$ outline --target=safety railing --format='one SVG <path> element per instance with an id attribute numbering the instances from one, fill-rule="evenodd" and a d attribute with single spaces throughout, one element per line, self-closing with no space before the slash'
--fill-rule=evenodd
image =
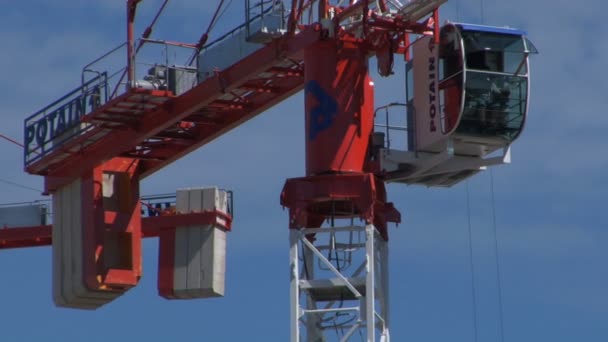
<path id="1" fill-rule="evenodd" d="M 257 1 L 245 0 L 245 22 L 241 27 L 245 29 L 247 39 L 252 38 L 254 31 L 260 31 L 268 30 L 267 24 L 268 24 L 278 31 L 276 32 L 263 32 L 270 35 L 284 32 L 287 20 L 286 13 L 282 0 L 263 0 Z M 237 27 L 234 31 L 240 29 Z"/>
<path id="2" fill-rule="evenodd" d="M 160 194 L 158 195 L 143 196 L 141 199 L 142 206 L 141 213 L 142 217 L 148 217 L 159 216 L 166 214 L 174 213 L 176 205 L 176 194 Z M 225 190 L 227 194 L 227 214 L 234 217 L 233 191 Z"/>
<path id="3" fill-rule="evenodd" d="M 126 51 L 127 43 L 125 42 L 106 52 L 83 67 L 81 74 L 81 84 L 85 84 L 90 75 L 96 76 L 105 73 L 107 76 L 110 91 L 106 100 L 114 98 L 117 90 L 115 84 L 121 82 L 115 82 L 117 76 L 126 71 L 126 69 L 123 65 L 122 54 L 120 53 L 123 49 L 126 56 Z"/>
<path id="4" fill-rule="evenodd" d="M 198 74 L 198 45 L 142 38 L 135 41 L 136 51 L 135 62 L 133 66 L 135 78 L 130 86 L 126 80 L 127 70 L 126 64 L 127 42 L 122 43 L 106 52 L 86 65 L 82 69 L 80 86 L 28 117 L 24 123 L 24 165 L 27 167 L 55 150 L 65 142 L 94 128 L 91 124 L 82 123 L 81 118 L 107 102 L 122 94 L 132 86 L 139 88 L 170 90 L 170 85 L 178 87 L 182 93 L 195 86 L 200 78 Z M 250 23 L 278 11 L 284 15 L 283 5 L 280 0 L 263 1 L 258 5 L 261 12 L 254 15 L 248 11 L 246 22 L 238 27 L 206 45 L 203 49 L 207 49 L 240 30 L 248 29 Z M 255 12 L 256 4 L 249 7 Z M 160 48 L 162 57 L 158 59 Z"/>
<path id="5" fill-rule="evenodd" d="M 142 217 L 148 217 L 159 216 L 168 211 L 174 210 L 176 203 L 176 194 L 161 194 L 157 195 L 145 196 L 141 198 L 141 213 Z"/>
<path id="6" fill-rule="evenodd" d="M 125 62 L 127 43 L 122 43 L 103 54 L 83 67 L 79 86 L 52 103 L 26 118 L 24 122 L 24 166 L 28 167 L 54 151 L 67 141 L 94 129 L 94 125 L 82 122 L 82 117 L 94 111 L 104 104 L 127 91 L 130 86 L 125 79 L 127 73 Z M 182 57 L 187 61 L 196 45 L 149 39 L 140 39 L 135 42 L 139 48 L 134 67 L 136 77 L 133 86 L 140 88 L 169 90 L 169 84 L 179 84 L 181 91 L 185 91 L 197 84 L 197 64 L 181 66 L 177 59 Z M 189 53 L 175 53 L 176 48 Z M 162 60 L 157 58 L 159 49 L 161 50 Z"/>
<path id="7" fill-rule="evenodd" d="M 408 150 L 408 142 L 413 131 L 407 124 L 407 112 L 408 104 L 394 102 L 377 108 L 374 114 L 374 121 L 375 133 L 379 133 L 383 134 L 383 145 L 386 150 L 390 150 L 391 148 L 401 150 Z M 403 108 L 396 117 L 390 114 L 390 110 L 396 108 Z"/>
<path id="8" fill-rule="evenodd" d="M 26 118 L 24 122 L 24 166 L 28 166 L 54 151 L 66 141 L 91 129 L 92 125 L 81 123 L 81 118 L 86 114 L 96 109 L 108 100 L 108 78 L 106 72 L 99 72 L 92 78 L 84 82 L 78 87 L 52 103 Z"/>
<path id="9" fill-rule="evenodd" d="M 127 80 L 127 68 L 125 64 L 125 57 L 127 53 L 127 43 L 122 43 L 86 65 L 82 71 L 82 83 L 86 82 L 87 76 L 91 74 L 95 75 L 104 72 L 108 75 L 109 99 L 112 99 L 122 94 L 131 87 L 153 89 L 167 90 L 170 81 L 177 82 L 182 80 L 170 80 L 169 72 L 159 72 L 163 70 L 167 71 L 170 68 L 175 68 L 192 70 L 195 75 L 192 79 L 191 87 L 196 85 L 196 71 L 198 67 L 198 59 L 192 58 L 193 50 L 196 52 L 197 45 L 170 41 L 145 38 L 141 38 L 133 42 L 136 47 L 135 63 L 132 67 L 135 78 L 130 86 Z"/>

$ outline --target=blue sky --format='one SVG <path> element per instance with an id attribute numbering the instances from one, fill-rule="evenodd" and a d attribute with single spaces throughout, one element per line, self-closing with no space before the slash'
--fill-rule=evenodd
<path id="1" fill-rule="evenodd" d="M 526 130 L 513 146 L 513 164 L 495 168 L 493 172 L 504 312 L 505 341 L 605 341 L 608 337 L 608 250 L 608 216 L 605 203 L 608 197 L 606 128 L 605 70 L 608 53 L 608 26 L 603 18 L 607 6 L 600 0 L 575 1 L 484 0 L 484 23 L 525 29 L 542 54 L 533 57 L 531 104 Z M 217 185 L 235 190 L 236 214 L 233 232 L 229 233 L 226 298 L 189 301 L 168 301 L 156 296 L 157 240 L 144 242 L 144 277 L 139 286 L 115 302 L 93 313 L 54 308 L 51 297 L 51 248 L 0 251 L 0 327 L 3 341 L 61 340 L 68 341 L 146 340 L 219 341 L 256 340 L 287 341 L 289 334 L 287 213 L 279 206 L 279 195 L 286 178 L 304 175 L 303 99 L 301 93 L 143 181 L 142 194 L 168 193 L 182 187 Z M 389 185 L 389 197 L 403 214 L 404 223 L 390 230 L 392 336 L 394 341 L 473 341 L 471 274 L 469 269 L 465 183 L 446 190 Z M 3 120 L 0 133 L 22 140 L 22 119 L 77 86 L 82 66 L 124 40 L 124 1 L 89 2 L 36 0 L 5 5 L 0 15 L 0 38 L 3 43 L 0 111 Z M 470 182 L 478 335 L 478 341 L 499 341 L 498 299 L 493 250 L 490 172 L 476 175 Z M 158 38 L 195 42 L 207 25 L 215 2 L 174 0 L 154 36 Z M 22 172 L 22 153 L 18 147 L 0 140 L 1 161 L 0 179 L 42 189 L 42 179 Z M 442 19 L 481 23 L 479 1 L 452 0 L 442 8 Z M 401 64 L 396 75 L 388 80 L 376 76 L 376 105 L 403 99 Z M 41 199 L 37 192 L 0 183 L 0 203 Z M 240 23 L 244 16 L 240 1 L 235 1 L 213 32 L 218 34 Z M 143 29 L 160 0 L 143 1 L 139 31 Z"/>

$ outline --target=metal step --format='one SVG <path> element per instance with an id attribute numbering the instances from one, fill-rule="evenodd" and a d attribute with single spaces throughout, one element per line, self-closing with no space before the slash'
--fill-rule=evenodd
<path id="1" fill-rule="evenodd" d="M 348 288 L 345 281 L 340 278 L 332 278 L 328 279 L 300 280 L 300 288 L 308 293 L 311 298 L 318 302 L 323 301 L 357 300 L 358 299 L 355 295 L 352 290 Z M 347 278 L 348 282 L 363 296 L 365 296 L 366 291 L 365 281 L 365 277 L 358 277 L 354 278 Z"/>

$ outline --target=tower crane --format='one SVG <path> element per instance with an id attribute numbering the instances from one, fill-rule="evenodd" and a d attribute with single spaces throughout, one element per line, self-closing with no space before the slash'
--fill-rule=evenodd
<path id="1" fill-rule="evenodd" d="M 44 177 L 45 193 L 52 195 L 53 225 L 0 229 L 0 249 L 53 244 L 53 297 L 56 305 L 81 309 L 96 309 L 127 293 L 141 278 L 141 238 L 159 236 L 159 294 L 169 300 L 223 296 L 226 233 L 232 226 L 232 192 L 213 187 L 178 190 L 174 198 L 154 203 L 139 199 L 139 181 L 219 137 L 304 89 L 306 168 L 303 177 L 287 179 L 279 203 L 289 211 L 291 341 L 326 341 L 330 330 L 340 327 L 342 342 L 358 334 L 368 341 L 389 341 L 388 224 L 401 222 L 401 214 L 388 199 L 385 182 L 447 188 L 491 166 L 510 162 L 510 147 L 522 131 L 528 110 L 529 90 L 529 55 L 537 52 L 524 30 L 449 22 L 441 27 L 438 9 L 448 0 L 290 0 L 244 1 L 246 22 L 210 43 L 207 31 L 196 44 L 151 39 L 149 27 L 140 39 L 135 39 L 134 26 L 139 0 L 127 0 L 127 41 L 83 68 L 80 86 L 24 120 L 24 164 L 26 172 Z M 369 71 L 369 59 L 375 56 L 380 77 L 394 77 L 393 65 L 398 54 L 406 60 L 404 100 L 374 109 L 374 84 Z M 163 61 L 142 67 L 140 49 L 143 45 L 186 49 L 192 53 L 191 64 L 179 65 Z M 126 66 L 114 72 L 98 67 L 104 59 L 122 49 L 126 51 Z M 406 150 L 391 146 L 390 134 L 400 130 L 406 134 Z M 391 125 L 395 108 L 408 127 Z M 386 110 L 385 122 L 380 124 L 380 110 Z"/>

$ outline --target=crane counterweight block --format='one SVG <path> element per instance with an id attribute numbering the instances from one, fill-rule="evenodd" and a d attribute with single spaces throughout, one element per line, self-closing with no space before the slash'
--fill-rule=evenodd
<path id="1" fill-rule="evenodd" d="M 228 192 L 214 187 L 202 189 L 198 188 L 177 190 L 176 209 L 177 213 L 183 213 L 204 212 L 206 217 L 199 219 L 197 223 L 186 224 L 160 230 L 159 239 L 158 289 L 159 295 L 167 299 L 188 299 L 224 296 L 224 283 L 226 248 L 226 233 L 230 229 L 231 217 L 228 213 Z"/>
<path id="2" fill-rule="evenodd" d="M 158 202 L 158 196 L 133 199 L 137 194 L 137 162 L 126 158 L 117 158 L 106 163 L 92 172 L 57 190 L 53 195 L 53 225 L 24 226 L 0 229 L 0 249 L 19 248 L 52 245 L 53 273 L 53 300 L 57 306 L 79 309 L 95 310 L 116 299 L 138 283 L 142 273 L 141 238 L 159 237 L 158 291 L 160 296 L 170 299 L 190 299 L 222 296 L 224 292 L 226 237 L 232 226 L 232 192 L 216 188 L 195 188 L 178 190 L 175 205 L 167 201 L 167 195 L 159 196 L 163 202 Z M 146 211 L 141 209 L 145 202 Z"/>
<path id="3" fill-rule="evenodd" d="M 52 201 L 54 215 L 53 232 L 53 297 L 57 306 L 85 309 L 96 309 L 112 301 L 137 284 L 141 276 L 142 269 L 141 264 L 141 205 L 139 199 L 139 181 L 137 173 L 137 161 L 126 158 L 114 158 L 54 192 Z"/>

